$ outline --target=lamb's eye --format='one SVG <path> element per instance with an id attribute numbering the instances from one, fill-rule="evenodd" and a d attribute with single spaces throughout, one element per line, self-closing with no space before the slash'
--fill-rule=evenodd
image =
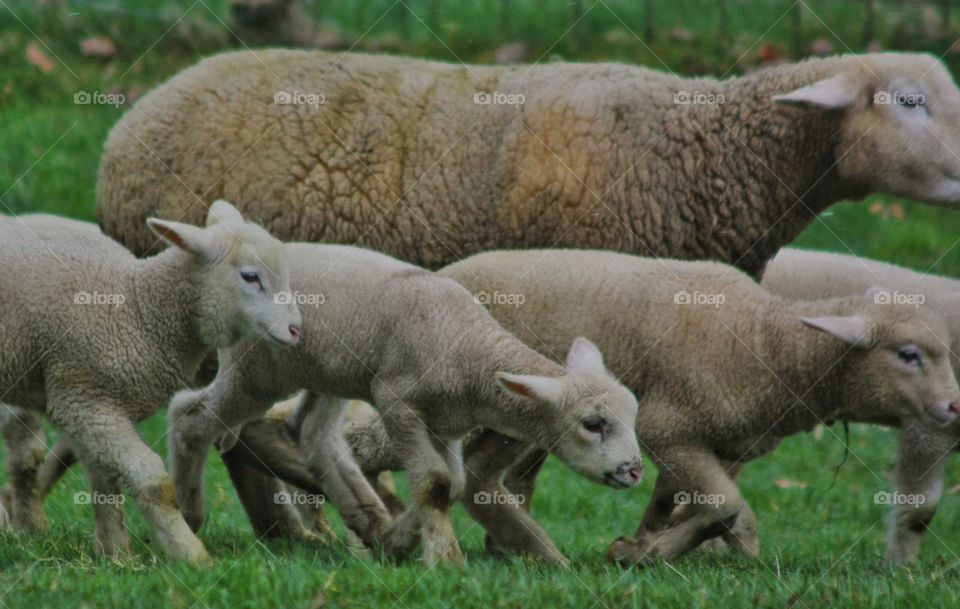
<path id="1" fill-rule="evenodd" d="M 582 425 L 585 430 L 591 433 L 600 434 L 604 431 L 605 422 L 601 417 L 592 417 L 583 420 Z"/>
<path id="2" fill-rule="evenodd" d="M 909 365 L 918 367 L 922 366 L 922 358 L 918 350 L 911 348 L 906 348 L 898 351 L 898 358 L 905 363 Z"/>
<path id="3" fill-rule="evenodd" d="M 258 273 L 254 271 L 240 271 L 241 279 L 247 283 L 254 284 L 260 283 L 260 279 Z"/>

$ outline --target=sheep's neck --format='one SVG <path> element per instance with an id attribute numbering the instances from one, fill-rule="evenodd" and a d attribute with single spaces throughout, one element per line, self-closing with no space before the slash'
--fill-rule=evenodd
<path id="1" fill-rule="evenodd" d="M 137 308 L 144 332 L 163 353 L 163 359 L 177 366 L 184 381 L 190 382 L 204 356 L 212 349 L 205 344 L 201 327 L 200 286 L 196 279 L 196 273 L 200 268 L 190 255 L 176 248 L 169 248 L 159 254 L 139 261 L 134 265 L 131 275 Z"/>
<path id="2" fill-rule="evenodd" d="M 850 354 L 851 346 L 826 333 L 807 327 L 798 320 L 799 316 L 837 315 L 837 308 L 825 307 L 823 303 L 797 303 L 791 306 L 773 305 L 760 318 L 761 331 L 758 350 L 777 378 L 780 408 L 770 414 L 779 421 L 778 428 L 785 434 L 810 428 L 815 425 L 846 417 L 849 404 L 847 393 L 849 371 L 847 358 Z"/>
<path id="3" fill-rule="evenodd" d="M 842 199 L 858 199 L 869 194 L 866 188 L 840 179 L 836 172 L 841 117 L 839 113 L 813 109 L 805 110 L 777 107 L 771 100 L 772 96 L 793 90 L 834 74 L 838 66 L 832 59 L 791 66 L 784 66 L 716 84 L 724 99 L 723 107 L 697 107 L 706 131 L 717 134 L 717 141 L 707 135 L 700 156 L 703 160 L 689 177 L 697 182 L 691 189 L 701 195 L 688 203 L 699 228 L 693 239 L 702 241 L 699 246 L 691 244 L 689 250 L 703 249 L 701 256 L 728 261 L 757 277 L 765 262 L 784 244 L 790 242 L 826 208 Z"/>
<path id="4" fill-rule="evenodd" d="M 557 377 L 562 376 L 566 371 L 559 365 L 528 347 L 511 334 L 497 327 L 497 330 L 486 333 L 476 346 L 476 352 L 469 361 L 476 367 L 462 377 L 476 379 L 475 385 L 469 391 L 477 396 L 478 416 L 476 423 L 513 438 L 549 446 L 553 442 L 546 436 L 549 426 L 545 425 L 543 410 L 549 407 L 530 400 L 511 396 L 496 382 L 496 372 Z"/>

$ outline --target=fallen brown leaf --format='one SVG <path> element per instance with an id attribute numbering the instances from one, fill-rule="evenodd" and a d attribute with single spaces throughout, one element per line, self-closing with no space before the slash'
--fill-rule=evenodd
<path id="1" fill-rule="evenodd" d="M 55 68 L 55 64 L 35 43 L 31 43 L 27 46 L 26 53 L 26 57 L 27 61 L 45 73 L 51 73 Z"/>

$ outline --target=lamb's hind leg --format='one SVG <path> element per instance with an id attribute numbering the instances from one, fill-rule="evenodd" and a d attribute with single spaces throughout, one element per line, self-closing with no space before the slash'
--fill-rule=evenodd
<path id="1" fill-rule="evenodd" d="M 533 487 L 532 481 L 526 488 L 526 494 L 518 495 L 512 492 L 515 488 L 501 482 L 506 471 L 517 471 L 517 465 L 530 465 L 530 452 L 535 452 L 536 462 L 542 463 L 542 450 L 490 430 L 484 430 L 469 442 L 465 460 L 467 486 L 463 502 L 470 515 L 483 525 L 487 532 L 487 550 L 494 554 L 515 553 L 540 557 L 550 563 L 567 564 L 567 560 L 552 541 L 547 533 L 530 517 L 528 505 Z"/>
<path id="2" fill-rule="evenodd" d="M 124 498 L 119 479 L 95 466 L 87 466 L 87 473 L 91 487 L 91 491 L 87 496 L 93 509 L 95 524 L 95 536 L 99 553 L 109 558 L 120 559 L 130 554 L 129 536 L 125 525 L 123 508 Z"/>
<path id="3" fill-rule="evenodd" d="M 944 471 L 947 458 L 959 439 L 948 430 L 934 430 L 914 422 L 906 422 L 902 430 L 895 477 L 895 486 L 898 501 L 894 502 L 888 532 L 887 559 L 898 565 L 913 562 L 917 557 L 921 538 L 934 516 L 944 487 Z"/>
<path id="4" fill-rule="evenodd" d="M 46 445 L 42 426 L 37 415 L 33 412 L 0 403 L 3 414 L 2 434 L 8 448 L 8 455 L 6 467 L 9 479 L 9 487 L 5 503 L 14 529 L 29 532 L 43 531 L 47 527 L 41 492 L 38 481 L 38 471 L 46 455 Z"/>
<path id="5" fill-rule="evenodd" d="M 389 512 L 357 464 L 342 433 L 342 421 L 347 401 L 309 392 L 304 395 L 299 411 L 297 425 L 300 432 L 300 445 L 304 461 L 320 482 L 326 496 L 339 512 L 345 523 L 368 547 L 375 547 L 392 521 Z"/>
<path id="6" fill-rule="evenodd" d="M 161 547 L 168 556 L 193 563 L 199 563 L 207 559 L 207 553 L 203 545 L 190 529 L 178 509 L 173 485 L 165 470 L 162 459 L 147 446 L 139 436 L 133 424 L 123 413 L 122 408 L 83 402 L 60 403 L 53 400 L 48 409 L 51 419 L 69 435 L 71 442 L 88 468 L 96 468 L 104 476 L 119 480 L 135 500 L 154 530 Z"/>

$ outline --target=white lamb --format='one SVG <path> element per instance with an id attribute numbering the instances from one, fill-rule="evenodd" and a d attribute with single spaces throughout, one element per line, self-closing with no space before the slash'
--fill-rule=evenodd
<path id="1" fill-rule="evenodd" d="M 247 338 L 286 347 L 298 343 L 300 316 L 294 304 L 276 304 L 273 293 L 288 290 L 289 270 L 283 245 L 258 226 L 246 222 L 231 205 L 220 200 L 212 205 L 205 228 L 150 218 L 149 227 L 173 248 L 149 259 L 138 260 L 122 246 L 84 225 L 73 230 L 46 217 L 0 221 L 0 305 L 5 313 L 0 325 L 0 386 L 7 388 L 3 402 L 33 411 L 44 412 L 77 451 L 90 476 L 95 497 L 129 491 L 156 532 L 161 547 L 169 556 L 196 563 L 207 558 L 206 550 L 181 517 L 163 462 L 138 436 L 133 423 L 154 414 L 191 377 L 206 352 Z M 130 548 L 127 533 L 115 502 L 94 503 L 98 549 L 109 555 L 123 554 Z"/>
<path id="2" fill-rule="evenodd" d="M 260 417 L 275 403 L 300 390 L 307 390 L 300 412 L 308 463 L 348 525 L 369 546 L 382 546 L 389 556 L 403 556 L 413 549 L 422 533 L 424 561 L 463 562 L 448 510 L 463 490 L 463 476 L 459 438 L 479 425 L 551 450 L 572 468 L 592 480 L 618 488 L 634 486 L 642 475 L 640 453 L 634 434 L 636 399 L 605 369 L 600 352 L 587 339 L 571 337 L 565 368 L 528 347 L 502 328 L 457 282 L 381 254 L 352 247 L 294 243 L 286 245 L 291 264 L 292 299 L 301 303 L 306 338 L 298 348 L 281 352 L 246 342 L 220 351 L 220 370 L 214 382 L 204 390 L 180 392 L 171 403 L 169 415 L 171 467 L 181 508 L 195 530 L 202 523 L 204 507 L 202 469 L 208 448 L 224 431 Z M 361 399 L 374 404 L 409 476 L 414 505 L 392 524 L 390 515 L 354 461 L 339 429 L 344 401 L 335 397 Z"/>
<path id="3" fill-rule="evenodd" d="M 949 326 L 953 342 L 945 345 L 949 349 L 954 372 L 960 370 L 960 281 L 858 257 L 831 253 L 784 249 L 768 263 L 761 284 L 772 292 L 790 298 L 804 299 L 833 297 L 858 292 L 871 286 L 881 285 L 893 291 L 877 293 L 877 299 L 922 304 L 941 314 Z M 957 448 L 960 437 L 960 423 L 947 427 L 926 425 L 919 421 L 905 420 L 901 423 L 902 429 L 895 479 L 896 492 L 922 498 L 905 503 L 894 502 L 891 522 L 888 533 L 887 557 L 897 565 L 916 560 L 920 540 L 933 518 L 943 492 L 945 464 L 949 453 Z"/>

